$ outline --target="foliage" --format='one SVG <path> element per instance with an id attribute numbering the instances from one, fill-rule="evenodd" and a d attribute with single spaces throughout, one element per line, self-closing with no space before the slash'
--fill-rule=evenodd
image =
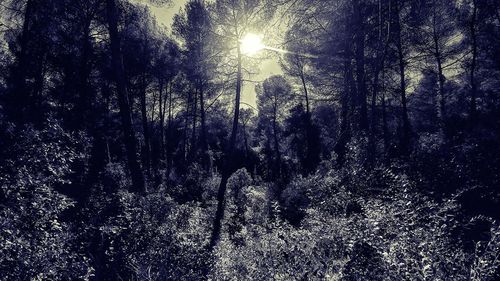
<path id="1" fill-rule="evenodd" d="M 32 127 L 26 127 L 18 131 L 11 141 L 10 152 L 15 158 L 5 159 L 0 169 L 5 172 L 0 178 L 2 204 L 0 211 L 0 223 L 2 227 L 0 233 L 0 261 L 3 278 L 11 280 L 31 279 L 36 280 L 46 280 L 89 279 L 93 271 L 88 258 L 80 250 L 80 245 L 76 244 L 76 236 L 73 230 L 72 223 L 64 220 L 64 212 L 74 206 L 74 201 L 56 190 L 63 184 L 69 184 L 69 177 L 72 172 L 72 163 L 82 156 L 75 151 L 74 145 L 78 142 L 76 138 L 64 131 L 56 121 L 50 120 L 42 130 L 37 130 Z"/>
<path id="2" fill-rule="evenodd" d="M 174 17 L 172 27 L 163 26 L 163 8 L 150 6 L 174 2 L 163 0 L 0 0 L 0 279 L 21 280 L 500 280 L 499 250 L 500 162 L 500 39 L 499 0 L 299 0 L 188 0 Z M 262 38 L 259 53 L 244 53 L 246 36 Z M 278 62 L 282 72 L 269 69 L 259 75 L 257 70 Z M 250 94 L 255 85 L 255 100 Z"/>

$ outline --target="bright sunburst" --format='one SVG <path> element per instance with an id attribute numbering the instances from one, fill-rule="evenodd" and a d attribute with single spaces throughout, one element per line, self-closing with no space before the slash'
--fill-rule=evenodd
<path id="1" fill-rule="evenodd" d="M 250 55 L 256 54 L 260 50 L 264 49 L 264 45 L 263 45 L 261 36 L 255 34 L 249 33 L 240 41 L 241 43 L 241 51 L 243 54 Z"/>

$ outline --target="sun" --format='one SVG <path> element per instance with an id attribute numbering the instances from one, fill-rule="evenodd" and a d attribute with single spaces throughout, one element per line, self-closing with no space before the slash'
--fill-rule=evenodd
<path id="1" fill-rule="evenodd" d="M 252 55 L 265 48 L 262 42 L 262 37 L 256 34 L 249 33 L 240 41 L 241 45 L 241 52 L 246 55 Z"/>

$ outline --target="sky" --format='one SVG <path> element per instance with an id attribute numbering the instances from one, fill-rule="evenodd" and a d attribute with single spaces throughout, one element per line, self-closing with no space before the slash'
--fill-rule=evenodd
<path id="1" fill-rule="evenodd" d="M 256 103 L 255 82 L 262 81 L 270 76 L 275 75 L 282 74 L 282 71 L 278 63 L 276 58 L 264 59 L 260 64 L 260 68 L 255 75 L 249 78 L 254 82 L 244 82 L 242 92 L 242 108 L 251 107 L 256 108 Z M 149 5 L 152 13 L 155 16 L 158 24 L 166 26 L 170 31 L 174 15 L 178 13 L 188 0 L 174 0 L 169 5 L 157 6 Z"/>

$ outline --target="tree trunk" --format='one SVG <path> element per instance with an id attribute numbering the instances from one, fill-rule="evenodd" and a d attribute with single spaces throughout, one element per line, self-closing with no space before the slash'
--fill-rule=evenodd
<path id="1" fill-rule="evenodd" d="M 190 107 L 191 102 L 192 98 L 192 94 L 188 93 L 186 108 L 185 118 L 184 119 L 183 138 L 182 155 L 183 153 L 183 161 L 186 162 L 188 158 L 188 131 L 189 123 Z"/>
<path id="2" fill-rule="evenodd" d="M 172 93 L 172 86 L 170 83 L 170 90 L 167 90 L 168 98 L 168 114 L 167 123 L 166 144 L 166 156 L 167 168 L 166 166 L 167 178 L 170 174 L 170 173 L 172 166 L 173 159 L 172 154 L 172 118 L 173 120 L 172 113 L 173 102 Z"/>
<path id="3" fill-rule="evenodd" d="M 221 180 L 218 191 L 217 198 L 218 202 L 213 227 L 209 248 L 213 249 L 219 241 L 225 206 L 225 194 L 228 180 L 231 174 L 234 155 L 234 151 L 238 128 L 240 108 L 240 101 L 242 82 L 242 68 L 241 63 L 242 57 L 239 43 L 237 46 L 237 58 L 238 62 L 237 71 L 236 92 L 234 108 L 234 115 L 230 139 L 228 144 L 222 171 Z"/>
<path id="4" fill-rule="evenodd" d="M 205 110 L 204 93 L 203 88 L 204 87 L 200 86 L 199 94 L 200 106 L 200 116 L 201 128 L 200 139 L 201 155 L 202 165 L 207 173 L 210 169 L 210 166 L 209 161 L 207 135 Z"/>
<path id="5" fill-rule="evenodd" d="M 112 62 L 118 97 L 118 100 L 126 150 L 129 170 L 132 178 L 132 191 L 140 193 L 145 193 L 147 190 L 144 180 L 144 176 L 142 172 L 137 158 L 135 134 L 132 125 L 131 115 L 125 78 L 123 62 L 120 45 L 120 37 L 118 31 L 118 13 L 115 0 L 107 0 L 107 18 L 109 31 Z"/>
<path id="6" fill-rule="evenodd" d="M 446 119 L 445 100 L 444 85 L 445 81 L 445 77 L 443 73 L 442 62 L 442 57 L 440 48 L 439 43 L 439 38 L 436 31 L 436 24 L 437 26 L 436 18 L 434 10 L 433 21 L 433 34 L 434 50 L 434 54 L 436 62 L 438 78 L 438 89 L 439 93 L 438 102 L 438 113 L 441 123 L 441 128 L 444 132 L 445 130 Z"/>
<path id="7" fill-rule="evenodd" d="M 279 147 L 278 131 L 277 126 L 277 108 L 276 101 L 274 107 L 273 126 L 273 135 L 274 147 L 276 156 L 275 169 L 275 179 L 278 180 L 281 178 L 281 155 Z"/>
<path id="8" fill-rule="evenodd" d="M 190 162 L 193 161 L 196 156 L 198 149 L 198 143 L 196 133 L 197 124 L 198 108 L 198 93 L 195 92 L 194 96 L 193 113 L 192 129 L 191 136 L 191 144 L 190 157 Z"/>
<path id="9" fill-rule="evenodd" d="M 150 134 L 147 115 L 146 98 L 147 89 L 147 85 L 145 76 L 144 72 L 142 76 L 141 89 L 141 115 L 144 139 L 144 155 L 143 157 L 144 161 L 144 165 L 148 175 L 151 175 L 151 147 Z"/>
<path id="10" fill-rule="evenodd" d="M 300 67 L 299 73 L 303 88 L 305 97 L 306 105 L 306 112 L 308 116 L 309 119 L 310 115 L 310 109 L 308 92 L 307 87 L 305 80 L 303 67 L 302 65 L 298 66 Z"/>
<path id="11" fill-rule="evenodd" d="M 390 143 L 389 140 L 389 133 L 387 117 L 386 103 L 385 92 L 382 92 L 382 119 L 383 131 L 384 151 L 386 155 L 388 154 L 389 150 Z"/>
<path id="12" fill-rule="evenodd" d="M 80 116 L 80 121 L 82 121 L 84 127 L 90 126 L 89 122 L 93 122 L 89 120 L 89 114 L 92 108 L 92 99 L 89 82 L 89 78 L 91 73 L 91 66 L 89 62 L 90 58 L 92 54 L 92 48 L 90 40 L 90 28 L 91 20 L 87 19 L 84 26 L 83 31 L 82 53 L 80 65 L 80 78 L 79 105 L 80 109 L 75 112 Z"/>
<path id="13" fill-rule="evenodd" d="M 476 31 L 477 9 L 477 5 L 476 0 L 473 0 L 473 11 L 472 18 L 470 22 L 470 28 L 472 44 L 472 54 L 470 74 L 470 83 L 471 89 L 470 96 L 471 94 L 470 109 L 470 118 L 473 122 L 475 120 L 477 113 L 476 97 L 477 93 L 477 88 L 475 78 L 476 65 L 477 57 L 477 38 Z"/>
<path id="14" fill-rule="evenodd" d="M 28 64 L 28 45 L 30 37 L 30 29 L 34 11 L 34 0 L 27 0 L 24 14 L 24 18 L 21 35 L 20 36 L 20 50 L 17 59 L 17 63 L 14 68 L 12 74 L 12 87 L 8 102 L 10 103 L 7 108 L 13 121 L 23 123 L 29 122 L 30 111 L 29 107 L 30 97 L 26 84 Z"/>
<path id="15" fill-rule="evenodd" d="M 345 161 L 346 149 L 347 143 L 349 142 L 351 135 L 350 122 L 349 117 L 350 99 L 352 95 L 352 79 L 353 81 L 352 72 L 351 59 L 349 55 L 348 46 L 346 48 L 346 56 L 344 64 L 344 88 L 341 97 L 341 116 L 340 133 L 337 141 L 334 147 L 334 150 L 337 155 L 337 162 L 339 167 L 343 166 Z"/>
<path id="16" fill-rule="evenodd" d="M 410 127 L 407 106 L 405 69 L 406 65 L 403 48 L 401 34 L 400 12 L 399 1 L 396 1 L 395 6 L 395 19 L 396 37 L 396 44 L 398 56 L 398 60 L 400 81 L 400 86 L 401 108 L 402 106 L 401 112 L 402 124 L 403 122 L 402 134 L 400 142 L 401 148 L 401 152 L 404 154 L 408 153 L 409 149 L 410 137 Z"/>
<path id="17" fill-rule="evenodd" d="M 359 0 L 354 0 L 354 12 L 356 29 L 355 33 L 356 55 L 356 73 L 357 95 L 358 101 L 356 106 L 359 106 L 359 113 L 358 120 L 360 129 L 366 132 L 368 129 L 367 99 L 365 79 L 365 59 L 364 55 L 365 43 L 365 33 L 363 19 L 362 7 Z"/>
<path id="18" fill-rule="evenodd" d="M 160 139 L 159 150 L 160 154 L 159 157 L 160 159 L 164 159 L 165 153 L 164 154 L 165 142 L 164 134 L 165 132 L 164 128 L 165 114 L 164 100 L 163 93 L 163 79 L 158 79 L 159 89 L 159 111 L 160 135 Z"/>

